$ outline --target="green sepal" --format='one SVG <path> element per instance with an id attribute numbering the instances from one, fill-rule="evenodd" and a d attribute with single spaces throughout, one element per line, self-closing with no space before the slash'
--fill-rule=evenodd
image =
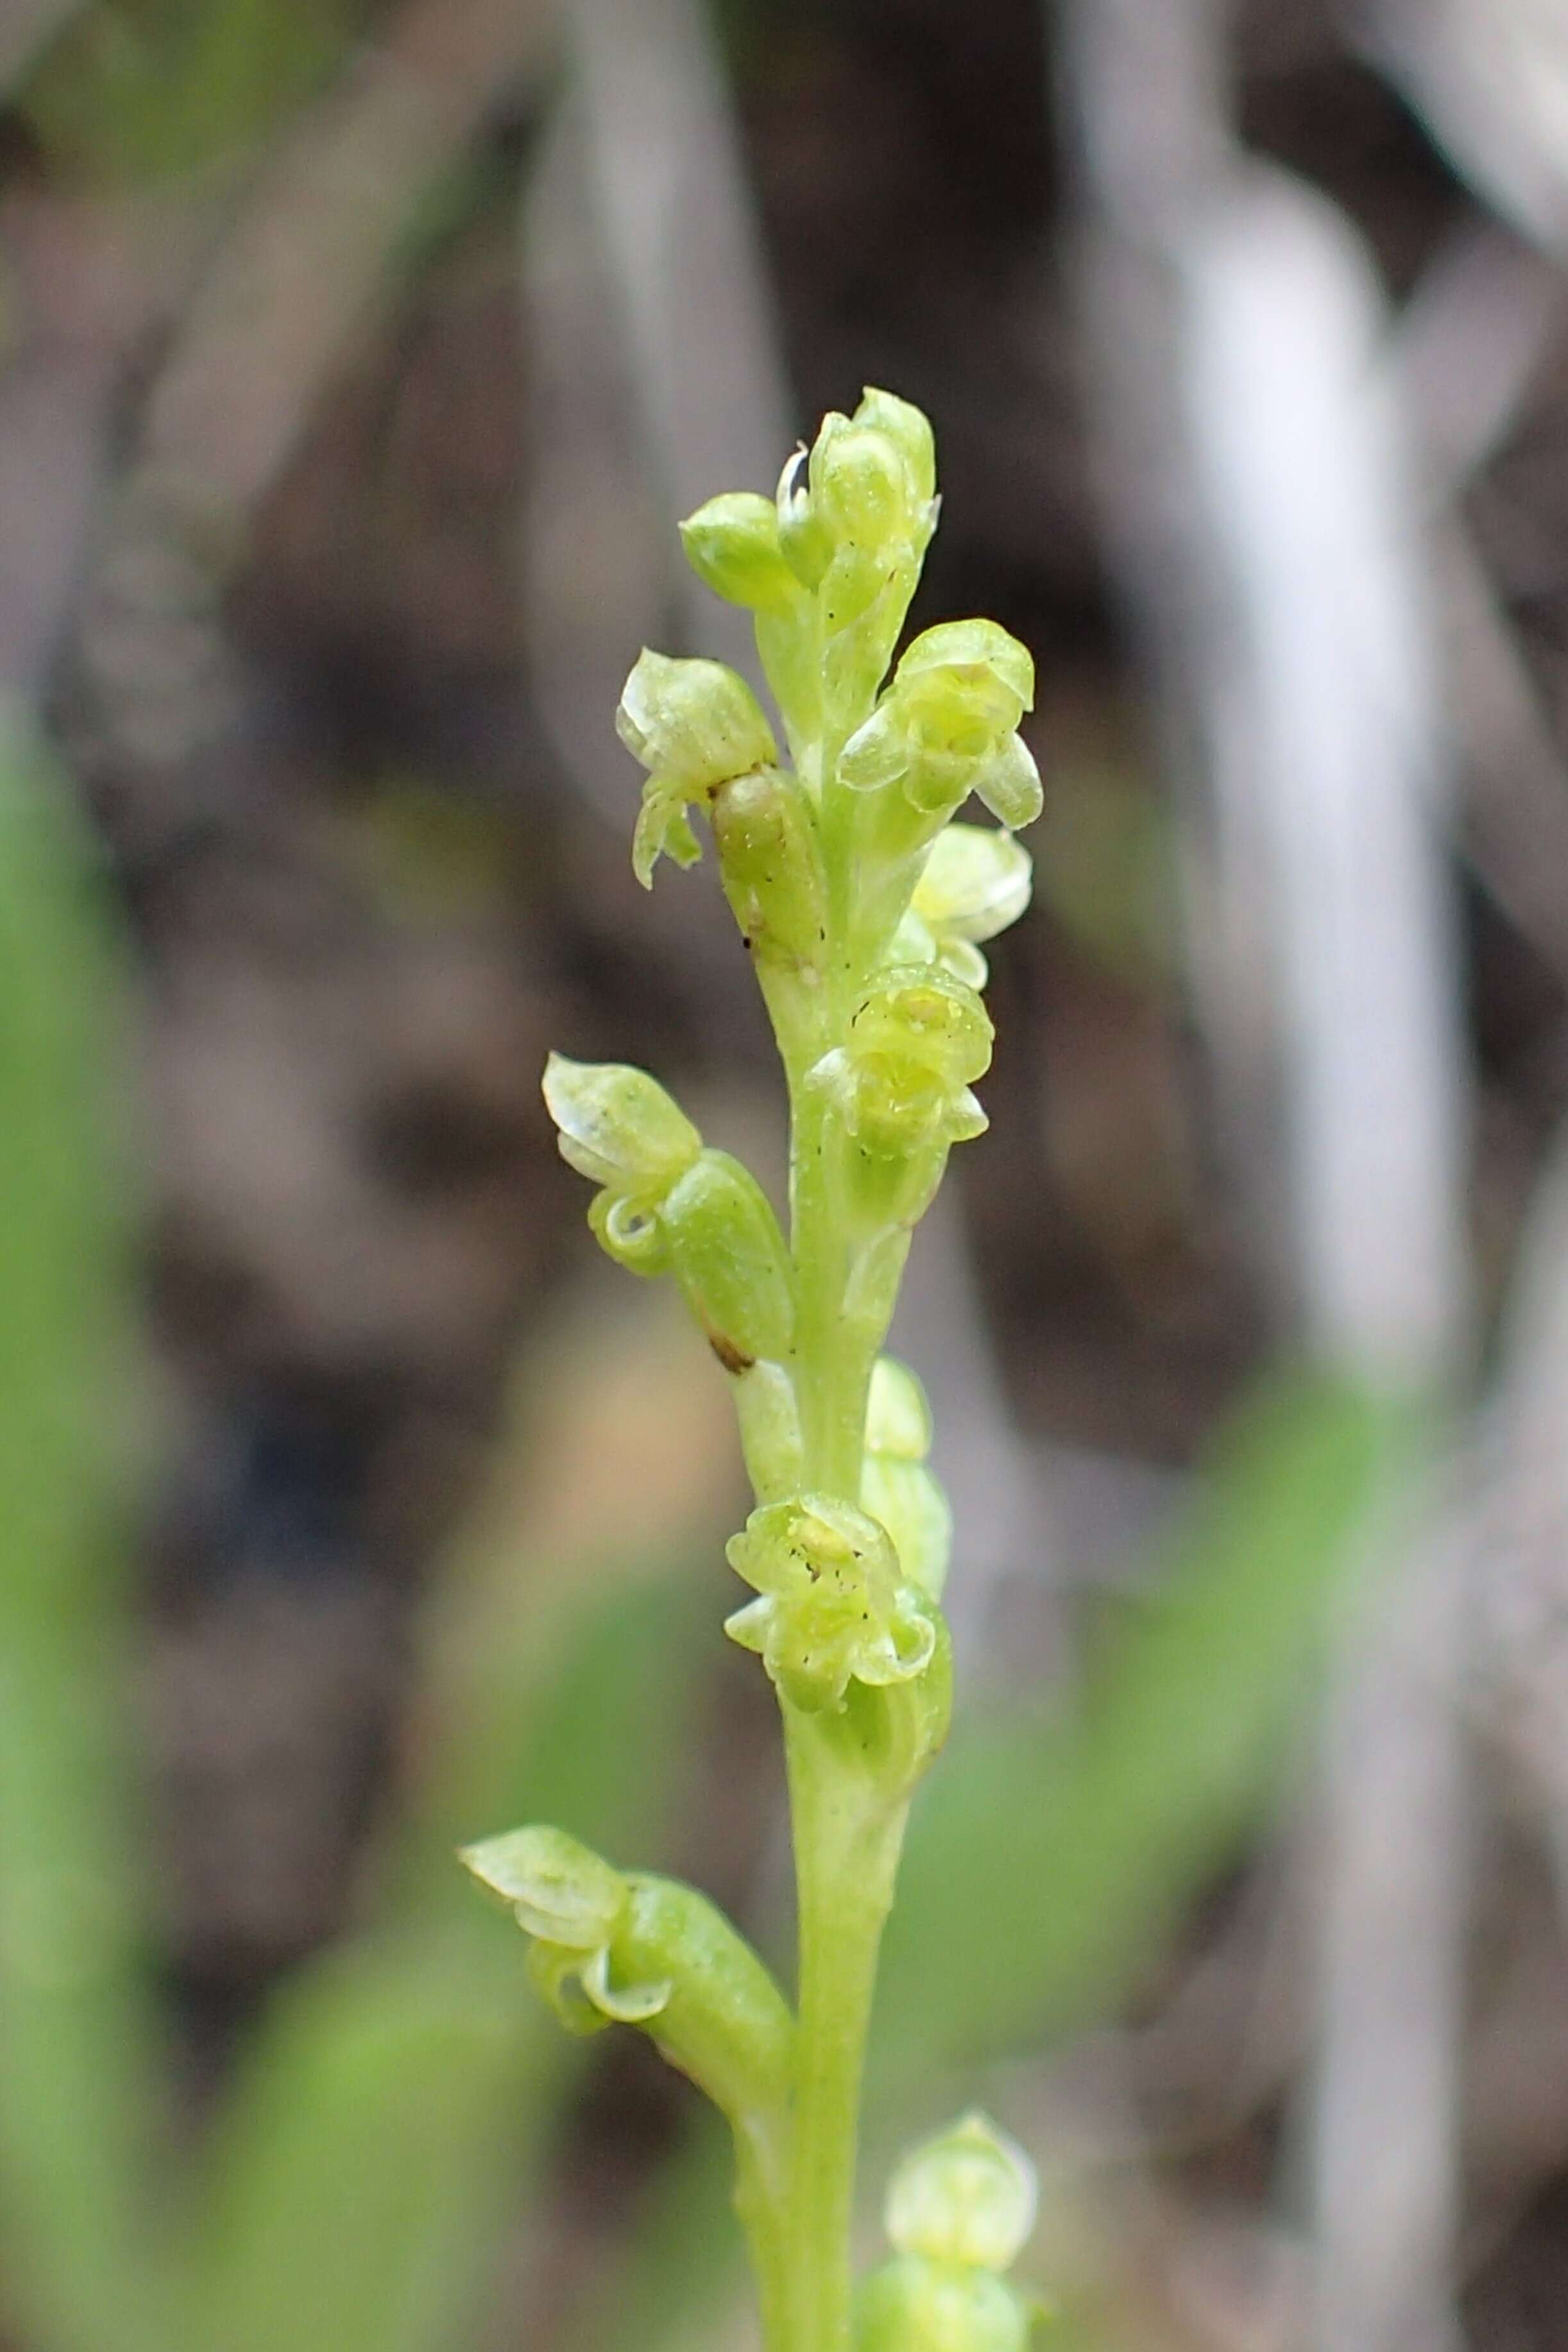
<path id="1" fill-rule="evenodd" d="M 537 1939 L 579 1951 L 593 1949 L 611 1937 L 626 1907 L 627 1891 L 624 1876 L 600 1856 L 564 1832 L 551 1825 L 530 1825 L 462 1848 L 458 1858 L 486 1890 L 510 1910 L 522 1932 Z"/>
<path id="2" fill-rule="evenodd" d="M 1016 830 L 1034 823 L 1040 815 L 1044 803 L 1044 790 L 1035 759 L 1021 735 L 1016 732 L 1006 737 L 973 778 L 970 788 L 984 803 L 1005 829 Z"/>
<path id="3" fill-rule="evenodd" d="M 988 1066 L 994 1029 L 976 992 L 934 965 L 887 968 L 863 995 L 851 1016 L 848 1042 L 825 1055 L 810 1072 L 810 1083 L 834 1095 L 851 1146 L 847 1177 L 863 1218 L 894 1223 L 912 1223 L 922 1213 L 941 1180 L 948 1147 L 984 1132 L 987 1120 L 969 1083 Z"/>
<path id="4" fill-rule="evenodd" d="M 885 970 L 862 997 L 850 1018 L 849 1051 L 853 1056 L 881 1056 L 903 1061 L 954 1089 L 974 1083 L 988 1068 L 994 1032 L 979 995 L 942 971 L 917 966 Z"/>
<path id="5" fill-rule="evenodd" d="M 882 433 L 902 454 L 910 488 L 920 511 L 920 525 L 929 531 L 935 520 L 931 508 L 936 493 L 935 440 L 929 420 L 917 405 L 879 387 L 866 386 L 855 414 L 855 422 Z"/>
<path id="6" fill-rule="evenodd" d="M 979 618 L 941 623 L 926 630 L 911 643 L 899 664 L 896 686 L 907 693 L 931 690 L 935 698 L 927 707 L 950 714 L 955 724 L 967 725 L 981 718 L 994 733 L 1006 733 L 1016 727 L 1022 715 L 1034 708 L 1035 666 L 1027 648 L 998 624 Z"/>
<path id="7" fill-rule="evenodd" d="M 701 1137 L 665 1089 L 647 1072 L 628 1065 L 580 1063 L 552 1052 L 547 1061 L 542 1087 L 546 1106 L 557 1128 L 560 1154 L 575 1171 L 616 1194 L 660 1197 L 691 1164 L 701 1149 Z"/>

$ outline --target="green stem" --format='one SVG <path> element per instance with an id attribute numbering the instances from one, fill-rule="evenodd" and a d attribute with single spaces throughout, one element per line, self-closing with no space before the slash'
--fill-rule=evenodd
<path id="1" fill-rule="evenodd" d="M 846 1720 L 805 1713 L 783 1703 L 797 1887 L 798 1980 L 793 2117 L 785 2197 L 753 2238 L 768 2352 L 849 2352 L 852 2295 L 851 2240 L 863 2062 L 881 1935 L 890 1905 L 908 1804 L 890 1804 L 866 1776 Z M 840 731 L 821 743 L 819 805 L 829 891 L 826 982 L 808 1032 L 781 1033 L 791 1100 L 791 1215 L 797 1317 L 794 1370 L 802 1423 L 805 1488 L 859 1504 L 864 1465 L 867 1400 L 875 1341 L 849 1327 L 845 1309 L 856 1233 L 842 1181 L 846 1140 L 834 1100 L 808 1078 L 818 1057 L 845 1042 L 861 973 L 854 965 L 854 810 L 834 777 Z M 782 2254 L 783 2303 L 772 2304 L 779 2273 L 770 2265 Z"/>
<path id="2" fill-rule="evenodd" d="M 771 2121 L 765 2126 L 734 2125 L 736 2168 L 734 2207 L 745 2236 L 757 2293 L 765 2352 L 789 2352 L 789 2249 L 786 2231 L 787 2179 L 785 2135 L 775 2133 Z"/>
<path id="3" fill-rule="evenodd" d="M 833 1107 L 801 1077 L 793 1080 L 792 1198 L 798 1311 L 795 1372 L 803 1431 L 805 1487 L 858 1503 L 863 1465 L 865 1418 L 871 1356 L 850 1340 L 844 1324 L 844 1299 L 850 1262 L 850 1239 L 837 1173 L 842 1141 Z"/>
<path id="4" fill-rule="evenodd" d="M 788 2352 L 848 2352 L 852 2288 L 850 2252 L 862 2072 L 879 1944 L 891 1899 L 907 1807 L 889 1807 L 870 1790 L 834 1737 L 833 1726 L 786 1705 L 784 1709 L 799 1901 L 799 1975 L 795 2105 L 789 2196 L 784 2224 L 789 2300 Z"/>

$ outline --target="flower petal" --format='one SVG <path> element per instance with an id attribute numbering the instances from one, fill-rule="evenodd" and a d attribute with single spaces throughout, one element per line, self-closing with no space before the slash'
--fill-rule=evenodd
<path id="1" fill-rule="evenodd" d="M 994 759 L 973 779 L 973 789 L 1005 828 L 1013 831 L 1036 821 L 1044 806 L 1044 795 L 1037 767 L 1022 737 L 1015 733 L 1008 738 Z"/>

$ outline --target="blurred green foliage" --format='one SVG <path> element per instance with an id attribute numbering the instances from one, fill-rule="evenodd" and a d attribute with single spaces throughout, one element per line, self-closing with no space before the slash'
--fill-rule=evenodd
<path id="1" fill-rule="evenodd" d="M 21 108 L 49 152 L 94 181 L 176 180 L 239 155 L 323 82 L 371 12 L 372 0 L 97 0 L 71 13 L 56 38 L 37 57 L 17 94 Z"/>
<path id="2" fill-rule="evenodd" d="M 127 1156 L 106 1115 L 124 979 L 68 799 L 14 718 L 0 719 L 0 2147 L 8 2294 L 39 2344 L 151 2344 L 143 2185 L 159 2116 L 160 2073 L 146 1981 L 140 1824 L 125 1797 L 123 1570 L 112 1490 L 126 1456 L 123 1399 L 130 1394 L 123 1208 Z"/>
<path id="3" fill-rule="evenodd" d="M 1042 1720 L 1026 1709 L 964 1726 L 916 1814 L 884 1962 L 879 2049 L 885 2075 L 910 2082 L 935 2060 L 970 2063 L 997 2057 L 1021 2040 L 1108 2014 L 1156 1958 L 1173 1911 L 1198 1882 L 1236 1857 L 1273 1792 L 1351 1571 L 1362 1556 L 1369 1511 L 1409 1438 L 1406 1419 L 1337 1380 L 1279 1376 L 1258 1386 L 1222 1434 L 1195 1501 L 1123 1629 L 1089 1664 L 1068 1721 Z"/>

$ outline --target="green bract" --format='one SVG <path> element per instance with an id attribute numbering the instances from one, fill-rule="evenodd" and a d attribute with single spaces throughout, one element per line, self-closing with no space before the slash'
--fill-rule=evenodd
<path id="1" fill-rule="evenodd" d="M 760 1358 L 780 1359 L 789 1352 L 794 1329 L 794 1282 L 788 1252 L 773 1211 L 755 1179 L 730 1154 L 704 1150 L 665 1199 L 659 1215 L 672 1268 L 696 1317 L 726 1370 L 742 1372 Z"/>
<path id="2" fill-rule="evenodd" d="M 726 782 L 714 796 L 711 819 L 725 893 L 765 987 L 771 969 L 809 977 L 812 984 L 819 984 L 826 943 L 827 890 L 815 812 L 799 780 L 771 766 Z"/>
<path id="3" fill-rule="evenodd" d="M 916 1375 L 882 1352 L 912 1231 L 938 1186 L 951 1147 L 986 1126 L 974 1093 L 993 1049 L 982 948 L 1028 905 L 1031 865 L 1010 831 L 1038 813 L 1042 791 L 1019 729 L 1033 699 L 1033 662 L 1022 645 L 989 620 L 948 622 L 918 635 L 887 678 L 938 513 L 933 437 L 918 408 L 869 388 L 851 415 L 835 412 L 785 466 L 775 496 L 733 491 L 710 499 L 680 527 L 690 566 L 719 595 L 749 610 L 791 763 L 750 686 L 721 664 L 644 651 L 629 676 L 616 723 L 647 775 L 632 845 L 637 877 L 648 885 L 661 855 L 687 866 L 700 854 L 689 812 L 707 813 L 724 891 L 761 988 L 784 1065 L 791 1113 L 788 1230 L 741 1161 L 709 1145 L 656 1080 L 637 1067 L 550 1059 L 543 1087 L 565 1160 L 595 1185 L 588 1220 L 606 1252 L 637 1274 L 670 1274 L 730 1380 L 754 1505 L 728 1557 L 755 1595 L 725 1622 L 731 1639 L 760 1656 L 779 1697 L 790 1786 L 800 1937 L 795 2012 L 737 1931 L 693 1889 L 614 1867 L 559 1830 L 532 1827 L 469 1849 L 464 1859 L 529 1936 L 531 1978 L 571 2031 L 637 2026 L 701 2086 L 732 2126 L 739 2214 L 755 2270 L 765 2352 L 1024 2352 L 1033 2306 L 999 2275 L 1028 2231 L 1033 2190 L 1025 2158 L 973 2116 L 917 2152 L 896 2175 L 888 2211 L 895 2253 L 855 2298 L 849 2256 L 860 2071 L 877 1957 L 912 1792 L 942 1744 L 952 1708 L 952 1647 L 939 1607 L 953 1536 L 946 1496 L 929 1466 L 931 1410 Z M 971 793 L 985 802 L 1005 831 L 952 823 Z"/>

